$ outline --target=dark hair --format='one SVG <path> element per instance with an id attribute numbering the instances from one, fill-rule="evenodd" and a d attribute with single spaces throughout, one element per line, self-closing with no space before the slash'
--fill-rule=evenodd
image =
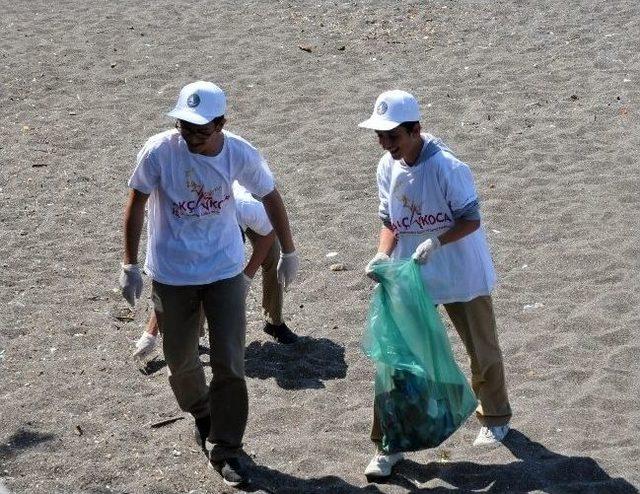
<path id="1" fill-rule="evenodd" d="M 221 124 L 225 117 L 224 115 L 220 115 L 212 120 L 212 122 L 216 125 Z"/>
<path id="2" fill-rule="evenodd" d="M 220 115 L 222 116 L 215 117 L 213 120 L 201 125 L 210 125 L 212 122 L 214 125 L 218 125 L 223 122 L 224 118 L 225 118 L 224 115 Z M 190 122 L 184 121 L 186 120 L 177 119 L 177 124 L 179 125 L 183 125 L 187 127 L 197 127 L 202 126 Z"/>
<path id="3" fill-rule="evenodd" d="M 417 121 L 411 121 L 407 122 L 403 122 L 399 125 L 406 129 L 407 133 L 411 133 L 416 126 L 416 125 L 420 123 Z"/>

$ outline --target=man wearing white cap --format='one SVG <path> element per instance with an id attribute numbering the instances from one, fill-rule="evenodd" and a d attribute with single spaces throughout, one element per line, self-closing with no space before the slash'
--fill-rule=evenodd
<path id="1" fill-rule="evenodd" d="M 495 281 L 495 274 L 485 235 L 481 226 L 478 198 L 469 166 L 457 159 L 441 141 L 426 133 L 421 133 L 419 104 L 413 96 L 405 91 L 390 90 L 377 97 L 371 117 L 358 125 L 376 131 L 379 143 L 385 152 L 378 164 L 379 214 L 382 221 L 378 252 L 367 265 L 366 273 L 372 277 L 371 266 L 390 259 L 413 258 L 420 266 L 425 286 L 436 304 L 443 304 L 470 357 L 473 389 L 479 401 L 476 414 L 482 426 L 473 445 L 493 444 L 502 441 L 508 432 L 511 412 L 506 389 L 502 356 L 498 340 L 491 296 Z M 365 470 L 367 477 L 388 477 L 395 464 L 403 458 L 402 453 L 384 454 L 380 448 L 382 433 L 374 410 L 371 438 L 378 446 L 378 451 Z"/>
<path id="2" fill-rule="evenodd" d="M 213 445 L 209 455 L 210 464 L 228 485 L 239 485 L 247 479 L 238 460 L 248 413 L 248 400 L 244 372 L 245 333 L 246 329 L 245 299 L 249 284 L 243 269 L 244 249 L 237 218 L 232 185 L 235 179 L 251 193 L 261 198 L 282 250 L 277 269 L 278 280 L 286 289 L 297 274 L 298 262 L 285 208 L 270 170 L 260 153 L 245 140 L 223 129 L 225 123 L 226 99 L 222 90 L 213 83 L 198 81 L 182 87 L 176 106 L 168 115 L 176 119 L 176 128 L 151 137 L 138 154 L 136 167 L 129 181 L 130 193 L 125 212 L 125 249 L 120 281 L 123 295 L 132 306 L 142 292 L 142 279 L 138 265 L 138 250 L 146 203 L 149 198 L 147 255 L 144 269 L 153 280 L 152 293 L 154 308 L 163 337 L 163 349 L 169 372 L 169 381 L 180 407 L 194 416 L 199 433 Z M 198 353 L 199 313 L 202 305 L 209 326 L 212 381 L 208 387 Z"/>

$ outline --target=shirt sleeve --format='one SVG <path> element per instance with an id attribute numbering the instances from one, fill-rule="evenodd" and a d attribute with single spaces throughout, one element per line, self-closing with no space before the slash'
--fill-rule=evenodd
<path id="1" fill-rule="evenodd" d="M 447 162 L 443 168 L 442 183 L 444 195 L 448 205 L 452 212 L 464 210 L 466 206 L 478 199 L 471 171 L 468 165 L 460 161 L 452 155 L 448 153 L 442 153 Z"/>
<path id="2" fill-rule="evenodd" d="M 153 148 L 148 141 L 143 148 L 139 152 L 137 156 L 137 164 L 128 182 L 128 186 L 145 194 L 150 194 L 158 187 L 160 180 L 160 170 Z"/>
<path id="3" fill-rule="evenodd" d="M 462 219 L 469 220 L 481 220 L 479 208 L 479 204 L 477 200 L 476 200 L 469 203 L 463 208 L 459 210 L 452 210 L 454 220 Z"/>
<path id="4" fill-rule="evenodd" d="M 272 192 L 275 188 L 275 182 L 272 173 L 262 155 L 253 147 L 249 144 L 245 142 L 244 151 L 244 158 L 237 175 L 236 180 L 250 192 L 261 198 Z"/>
<path id="5" fill-rule="evenodd" d="M 379 199 L 378 215 L 385 226 L 389 226 L 390 224 L 389 202 L 390 194 L 390 166 L 384 158 L 379 161 L 377 172 L 377 180 Z"/>
<path id="6" fill-rule="evenodd" d="M 262 203 L 255 199 L 251 198 L 246 198 L 236 202 L 236 211 L 239 225 L 243 231 L 250 229 L 260 235 L 265 236 L 269 234 L 273 229 Z"/>

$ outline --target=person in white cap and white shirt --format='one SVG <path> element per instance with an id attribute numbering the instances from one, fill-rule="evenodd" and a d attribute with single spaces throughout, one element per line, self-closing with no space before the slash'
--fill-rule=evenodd
<path id="1" fill-rule="evenodd" d="M 508 432 L 511 413 L 506 387 L 502 354 L 499 345 L 491 295 L 495 282 L 495 274 L 486 238 L 482 228 L 477 194 L 469 166 L 458 159 L 440 140 L 421 132 L 419 104 L 413 95 L 404 91 L 392 90 L 382 93 L 376 100 L 371 117 L 358 126 L 376 131 L 379 143 L 385 152 L 378 164 L 379 216 L 382 221 L 378 251 L 367 265 L 366 273 L 373 278 L 372 265 L 389 260 L 412 258 L 421 265 L 421 273 L 426 288 L 436 304 L 443 304 L 469 355 L 472 375 L 472 386 L 479 402 L 476 414 L 482 426 L 473 445 L 493 444 L 502 441 Z M 382 434 L 375 409 L 371 437 L 379 450 L 364 471 L 368 477 L 388 477 L 395 464 L 403 458 L 402 453 L 386 455 L 380 449 Z"/>
<path id="2" fill-rule="evenodd" d="M 236 204 L 236 211 L 238 223 L 241 230 L 251 243 L 252 249 L 251 255 L 243 271 L 251 280 L 259 268 L 262 267 L 262 304 L 265 321 L 264 332 L 271 336 L 278 342 L 284 344 L 291 344 L 296 342 L 299 337 L 288 327 L 283 318 L 283 286 L 277 280 L 277 265 L 280 254 L 280 249 L 272 227 L 262 203 L 254 198 L 250 193 L 235 181 L 232 187 Z M 134 357 L 142 359 L 151 354 L 157 345 L 159 330 L 155 313 L 152 312 L 144 331 L 136 343 Z M 201 314 L 201 322 L 204 323 L 204 314 Z M 204 328 L 200 334 L 204 336 Z"/>
<path id="3" fill-rule="evenodd" d="M 247 276 L 243 272 L 244 248 L 236 216 L 236 207 L 232 186 L 235 180 L 261 199 L 282 249 L 277 269 L 278 280 L 286 287 L 292 283 L 298 270 L 298 262 L 285 208 L 271 172 L 261 154 L 248 141 L 223 129 L 225 122 L 226 100 L 224 92 L 212 82 L 197 81 L 182 88 L 175 107 L 168 115 L 176 119 L 176 128 L 151 136 L 138 154 L 137 164 L 128 184 L 131 189 L 125 211 L 124 226 L 124 257 L 120 279 L 123 295 L 132 306 L 140 296 L 143 282 L 138 264 L 138 251 L 146 204 L 149 199 L 147 256 L 144 268 L 152 279 L 152 297 L 154 308 L 163 336 L 163 351 L 170 374 L 169 381 L 180 408 L 192 414 L 201 437 L 207 437 L 212 446 L 208 461 L 228 485 L 239 485 L 247 479 L 239 459 L 248 414 L 248 399 L 244 371 L 245 334 L 246 330 L 245 300 L 248 288 Z M 199 313 L 202 305 L 209 326 L 212 381 L 208 387 L 198 353 Z"/>

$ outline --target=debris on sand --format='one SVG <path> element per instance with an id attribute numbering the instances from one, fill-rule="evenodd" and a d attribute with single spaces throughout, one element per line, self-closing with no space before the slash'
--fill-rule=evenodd
<path id="1" fill-rule="evenodd" d="M 176 416 L 161 421 L 150 424 L 151 429 L 152 428 L 159 428 L 164 426 L 169 425 L 179 420 L 184 419 L 184 417 L 182 416 Z"/>

